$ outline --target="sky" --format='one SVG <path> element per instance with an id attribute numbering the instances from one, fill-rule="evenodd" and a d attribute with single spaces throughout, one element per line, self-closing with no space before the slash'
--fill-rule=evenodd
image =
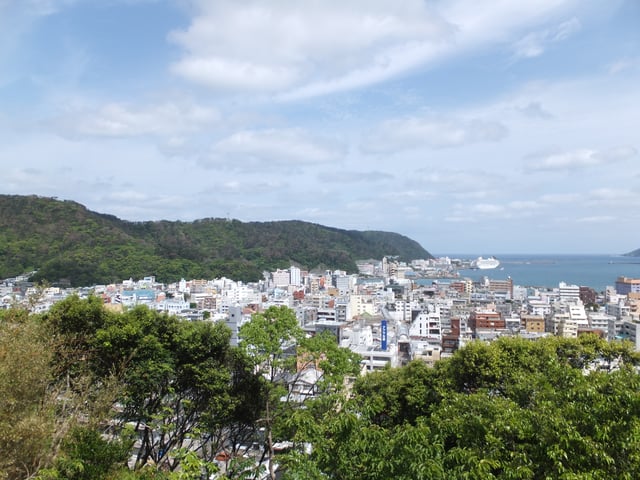
<path id="1" fill-rule="evenodd" d="M 243 221 L 302 220 L 342 229 L 392 231 L 411 237 L 432 253 L 625 253 L 640 247 L 640 1 L 631 0 L 221 0 L 0 0 L 0 193 L 43 196 L 76 201 L 94 211 L 133 221 L 233 218 Z"/>

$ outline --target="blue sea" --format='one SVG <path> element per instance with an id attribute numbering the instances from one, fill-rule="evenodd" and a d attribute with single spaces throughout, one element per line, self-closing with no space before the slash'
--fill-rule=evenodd
<path id="1" fill-rule="evenodd" d="M 511 277 L 515 285 L 546 287 L 557 287 L 560 282 L 591 287 L 598 291 L 604 291 L 607 286 L 613 286 L 618 276 L 640 278 L 640 257 L 629 257 L 617 255 L 580 255 L 538 254 L 534 255 L 518 254 L 495 255 L 501 262 L 498 268 L 490 270 L 459 270 L 460 276 L 478 280 L 485 276 L 491 279 L 504 279 Z M 447 256 L 453 259 L 474 259 L 481 255 L 465 254 L 438 254 L 437 257 Z"/>

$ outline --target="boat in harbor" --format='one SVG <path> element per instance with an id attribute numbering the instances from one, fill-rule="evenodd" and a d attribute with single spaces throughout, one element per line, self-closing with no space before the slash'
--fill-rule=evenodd
<path id="1" fill-rule="evenodd" d="M 483 270 L 490 269 L 495 269 L 500 265 L 500 261 L 494 257 L 484 258 L 481 256 L 471 262 L 471 268 L 479 269 Z"/>

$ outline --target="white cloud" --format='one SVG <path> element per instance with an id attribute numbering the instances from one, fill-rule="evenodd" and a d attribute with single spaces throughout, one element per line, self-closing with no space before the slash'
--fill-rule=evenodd
<path id="1" fill-rule="evenodd" d="M 338 161 L 342 158 L 345 153 L 344 147 L 336 140 L 312 136 L 301 129 L 267 129 L 241 131 L 219 141 L 213 146 L 211 155 L 201 159 L 202 165 L 208 167 L 225 167 L 229 169 L 253 169 L 258 168 L 267 171 L 274 167 L 283 167 L 294 168 L 305 165 L 310 166 Z"/>
<path id="2" fill-rule="evenodd" d="M 503 139 L 507 134 L 507 128 L 499 122 L 475 118 L 467 119 L 446 118 L 441 116 L 428 115 L 421 117 L 410 117 L 388 120 L 377 128 L 364 143 L 363 150 L 372 153 L 385 153 L 421 147 L 443 148 L 458 147 L 474 143 L 485 142 L 495 142 Z"/>
<path id="3" fill-rule="evenodd" d="M 603 215 L 601 216 L 593 216 L 583 217 L 576 219 L 576 222 L 581 223 L 591 223 L 595 224 L 602 223 L 609 223 L 615 221 L 616 217 L 609 215 Z"/>
<path id="4" fill-rule="evenodd" d="M 466 221 L 473 223 L 483 221 L 487 227 L 493 221 L 502 221 L 506 220 L 510 221 L 543 214 L 544 205 L 540 202 L 535 200 L 519 200 L 515 199 L 497 203 L 490 203 L 484 202 L 472 204 L 467 202 L 463 203 L 454 204 L 450 213 L 445 218 L 447 222 L 457 222 Z"/>
<path id="5" fill-rule="evenodd" d="M 483 204 L 478 204 L 469 206 L 469 211 L 473 213 L 485 215 L 489 215 L 504 214 L 506 210 L 505 206 L 501 205 L 481 203 Z"/>
<path id="6" fill-rule="evenodd" d="M 336 169 L 338 170 L 324 171 L 318 175 L 318 179 L 323 182 L 338 183 L 370 183 L 387 182 L 392 180 L 396 177 L 394 175 L 386 172 L 371 170 L 362 171 L 358 170 L 346 170 Z"/>
<path id="7" fill-rule="evenodd" d="M 509 203 L 509 208 L 515 210 L 535 210 L 541 208 L 541 203 L 534 201 L 525 201 L 517 200 Z"/>
<path id="8" fill-rule="evenodd" d="M 574 17 L 552 28 L 534 32 L 528 34 L 516 43 L 513 47 L 516 57 L 529 58 L 536 57 L 543 54 L 549 44 L 564 40 L 581 28 L 581 24 L 579 20 Z"/>
<path id="9" fill-rule="evenodd" d="M 397 191 L 387 192 L 381 194 L 380 196 L 390 201 L 393 201 L 397 203 L 403 203 L 406 201 L 410 201 L 414 200 L 418 201 L 426 199 L 432 198 L 436 195 L 435 192 L 430 191 L 426 190 L 401 190 Z"/>
<path id="10" fill-rule="evenodd" d="M 486 188 L 496 187 L 504 181 L 503 177 L 495 173 L 490 173 L 482 170 L 469 168 L 464 170 L 454 169 L 446 169 L 420 168 L 412 177 L 412 182 L 423 183 L 456 191 L 461 190 L 468 190 L 481 185 Z"/>
<path id="11" fill-rule="evenodd" d="M 220 115 L 216 109 L 205 107 L 189 102 L 165 102 L 159 104 L 140 107 L 116 103 L 110 103 L 97 108 L 85 107 L 73 109 L 48 122 L 56 131 L 63 135 L 72 137 L 81 136 L 110 137 L 131 137 L 143 135 L 171 135 L 169 146 L 176 147 L 175 142 L 179 141 L 177 134 L 197 130 L 206 125 L 217 123 L 220 119 Z"/>
<path id="12" fill-rule="evenodd" d="M 216 190 L 229 194 L 241 194 L 245 196 L 249 190 L 254 193 L 257 192 L 266 192 L 281 191 L 289 188 L 289 184 L 281 179 L 266 179 L 262 180 L 258 179 L 254 179 L 249 182 L 241 181 L 236 179 L 224 181 Z"/>
<path id="13" fill-rule="evenodd" d="M 172 31 L 168 38 L 183 49 L 183 56 L 170 67 L 174 73 L 190 81 L 221 91 L 243 91 L 273 93 L 285 99 L 308 97 L 374 84 L 441 58 L 511 40 L 523 29 L 535 26 L 562 10 L 571 0 L 542 0 L 516 3 L 499 0 L 484 2 L 481 9 L 471 0 L 429 3 L 419 0 L 354 0 L 347 2 L 336 0 L 308 0 L 303 3 L 293 0 L 275 0 L 268 2 L 222 0 L 218 1 L 196 0 L 194 16 L 186 29 Z M 575 18 L 546 31 L 541 41 L 559 41 L 577 29 L 580 23 Z"/>
<path id="14" fill-rule="evenodd" d="M 496 173 L 490 173 L 479 169 L 469 168 L 464 170 L 450 169 L 436 169 L 432 168 L 421 168 L 410 174 L 406 180 L 407 187 L 414 190 L 422 189 L 431 193 L 431 195 L 446 196 L 462 200 L 483 200 L 494 196 L 501 191 L 506 180 L 503 175 Z"/>
<path id="15" fill-rule="evenodd" d="M 57 12 L 60 9 L 75 2 L 77 0 L 0 0 L 0 12 L 13 10 L 12 13 L 23 12 L 30 15 L 41 16 L 50 15 Z"/>
<path id="16" fill-rule="evenodd" d="M 617 205 L 621 207 L 632 205 L 637 205 L 640 200 L 640 193 L 632 191 L 626 188 L 613 188 L 605 187 L 592 190 L 593 191 L 588 192 L 587 198 L 590 205 L 601 206 L 605 204 L 608 205 Z"/>
<path id="17" fill-rule="evenodd" d="M 580 201 L 582 195 L 575 193 L 555 193 L 553 194 L 545 194 L 540 197 L 540 201 L 546 204 L 556 205 L 559 204 L 571 204 Z"/>
<path id="18" fill-rule="evenodd" d="M 616 74 L 627 71 L 640 68 L 640 57 L 626 57 L 615 61 L 608 65 L 607 69 L 610 74 Z"/>
<path id="19" fill-rule="evenodd" d="M 372 65 L 392 64 L 397 55 L 413 48 L 416 43 L 439 42 L 451 35 L 451 27 L 419 0 L 406 0 L 400 3 L 378 0 L 358 0 L 349 2 L 309 0 L 303 4 L 288 0 L 279 0 L 267 3 L 255 1 L 223 1 L 213 2 L 201 0 L 197 4 L 197 13 L 187 30 L 171 32 L 170 39 L 185 49 L 185 56 L 172 66 L 174 72 L 190 80 L 213 88 L 262 91 L 279 91 L 315 80 L 336 78 Z"/>
<path id="20" fill-rule="evenodd" d="M 607 151 L 601 151 L 589 149 L 581 149 L 563 152 L 555 153 L 540 157 L 534 157 L 535 161 L 531 162 L 526 166 L 527 170 L 534 171 L 545 171 L 566 170 L 566 171 L 602 165 L 616 162 L 626 160 L 635 156 L 637 152 L 635 148 L 628 146 L 620 146 Z"/>

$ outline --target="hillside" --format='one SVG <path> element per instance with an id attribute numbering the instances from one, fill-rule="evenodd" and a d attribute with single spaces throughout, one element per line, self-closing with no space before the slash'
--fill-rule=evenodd
<path id="1" fill-rule="evenodd" d="M 181 278 L 212 278 L 223 276 L 246 281 L 259 280 L 262 276 L 262 271 L 288 267 L 292 263 L 308 268 L 324 267 L 356 272 L 355 260 L 363 258 L 381 258 L 386 255 L 395 255 L 407 260 L 432 256 L 416 242 L 402 235 L 388 232 L 343 230 L 301 221 L 253 222 L 219 219 L 205 219 L 192 222 L 166 221 L 128 222 L 112 216 L 90 211 L 78 203 L 35 196 L 0 195 L 0 279 L 38 269 L 34 280 L 56 283 L 64 279 L 74 285 L 89 285 L 154 275 L 161 281 L 171 281 Z"/>
<path id="2" fill-rule="evenodd" d="M 624 254 L 624 256 L 636 257 L 640 257 L 640 249 L 637 249 L 633 251 L 628 253 Z"/>

